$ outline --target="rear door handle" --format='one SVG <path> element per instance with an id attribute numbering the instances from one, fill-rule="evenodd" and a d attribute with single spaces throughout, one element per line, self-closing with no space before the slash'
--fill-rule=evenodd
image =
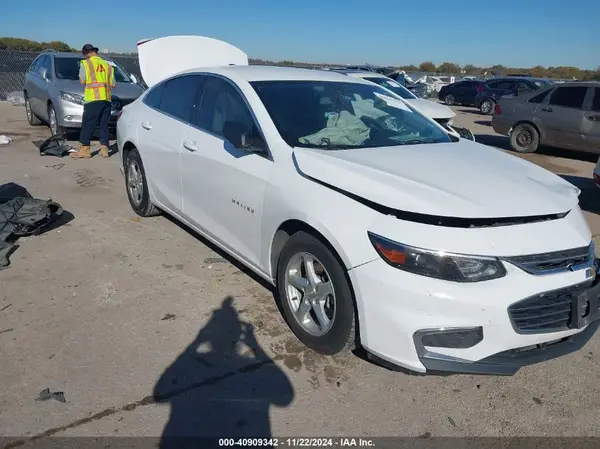
<path id="1" fill-rule="evenodd" d="M 149 130 L 153 129 L 152 128 L 152 126 L 150 122 L 148 121 L 143 121 L 141 125 L 144 129 Z"/>
<path id="2" fill-rule="evenodd" d="M 184 141 L 183 146 L 188 150 L 194 152 L 198 150 L 199 149 L 195 141 Z"/>
<path id="3" fill-rule="evenodd" d="M 553 112 L 553 109 L 549 107 L 547 108 L 542 108 L 542 111 L 547 112 Z"/>

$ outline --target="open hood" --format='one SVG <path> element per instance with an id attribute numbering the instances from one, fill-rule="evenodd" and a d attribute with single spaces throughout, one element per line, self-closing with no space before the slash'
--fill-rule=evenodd
<path id="1" fill-rule="evenodd" d="M 461 142 L 344 150 L 316 150 L 305 148 L 294 148 L 294 156 L 298 169 L 307 177 L 359 198 L 393 210 L 428 216 L 483 219 L 493 218 L 532 217 L 566 213 L 578 204 L 579 189 L 556 175 L 536 165 L 512 155 L 473 142 L 461 140 Z"/>
<path id="2" fill-rule="evenodd" d="M 165 79 L 182 72 L 197 68 L 215 67 L 233 65 L 248 65 L 248 56 L 243 51 L 232 45 L 222 41 L 207 37 L 187 35 L 185 36 L 170 36 L 153 39 L 144 39 L 137 42 L 140 70 L 144 81 L 150 87 Z"/>

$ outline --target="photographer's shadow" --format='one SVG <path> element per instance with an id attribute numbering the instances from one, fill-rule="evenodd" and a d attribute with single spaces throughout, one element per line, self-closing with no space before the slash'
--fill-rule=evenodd
<path id="1" fill-rule="evenodd" d="M 169 404 L 171 408 L 169 421 L 164 429 L 159 448 L 198 447 L 198 437 L 220 438 L 253 437 L 269 438 L 271 434 L 269 411 L 272 404 L 282 407 L 291 404 L 294 394 L 293 388 L 286 375 L 267 355 L 257 342 L 251 324 L 240 320 L 231 297 L 227 297 L 213 314 L 207 325 L 200 330 L 196 338 L 163 373 L 154 388 L 154 398 L 157 404 Z"/>

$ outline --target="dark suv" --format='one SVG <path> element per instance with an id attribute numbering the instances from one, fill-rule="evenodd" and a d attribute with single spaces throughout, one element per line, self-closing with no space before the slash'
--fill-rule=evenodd
<path id="1" fill-rule="evenodd" d="M 481 83 L 477 87 L 477 92 L 474 101 L 474 106 L 478 108 L 482 114 L 489 115 L 493 113 L 498 98 L 508 95 L 517 95 L 535 91 L 541 87 L 550 85 L 551 83 L 548 79 L 527 77 L 520 78 L 516 77 L 507 77 L 503 78 L 494 78 Z"/>

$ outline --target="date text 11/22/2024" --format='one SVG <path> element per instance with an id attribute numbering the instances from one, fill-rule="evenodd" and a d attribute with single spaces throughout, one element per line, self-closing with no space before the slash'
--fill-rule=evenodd
<path id="1" fill-rule="evenodd" d="M 218 440 L 219 447 L 299 447 L 310 448 L 327 447 L 375 447 L 374 440 L 366 438 L 223 438 Z"/>

